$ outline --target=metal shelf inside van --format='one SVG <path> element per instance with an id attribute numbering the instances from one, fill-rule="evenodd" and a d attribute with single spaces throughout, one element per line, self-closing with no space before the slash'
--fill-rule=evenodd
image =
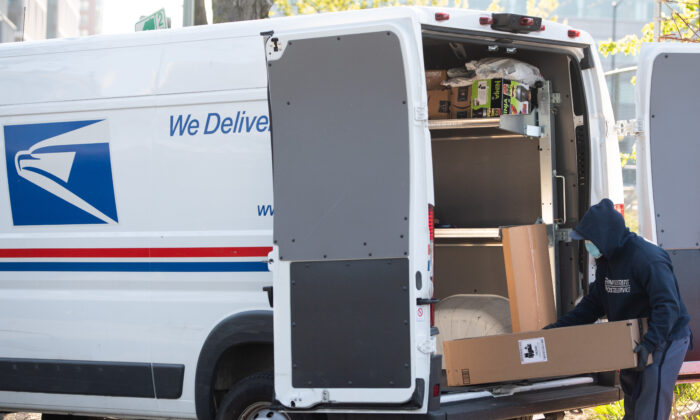
<path id="1" fill-rule="evenodd" d="M 470 119 L 447 119 L 429 120 L 429 129 L 434 130 L 461 129 L 466 128 L 499 128 L 500 124 L 500 118 L 474 118 Z"/>
<path id="2" fill-rule="evenodd" d="M 500 240 L 500 228 L 435 228 L 435 239 L 496 239 Z"/>
<path id="3" fill-rule="evenodd" d="M 503 115 L 499 117 L 491 118 L 454 119 L 428 120 L 429 129 L 433 131 L 432 141 L 449 140 L 488 139 L 507 138 L 541 138 L 544 134 L 544 127 L 537 124 L 536 114 L 540 111 L 536 109 L 529 114 L 511 115 Z"/>

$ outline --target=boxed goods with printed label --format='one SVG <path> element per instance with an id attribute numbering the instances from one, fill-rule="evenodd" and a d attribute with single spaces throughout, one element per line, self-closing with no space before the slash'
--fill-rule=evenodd
<path id="1" fill-rule="evenodd" d="M 426 84 L 427 90 L 434 90 L 442 88 L 441 83 L 447 79 L 447 74 L 446 70 L 425 70 L 426 80 Z"/>
<path id="2" fill-rule="evenodd" d="M 513 332 L 537 330 L 556 321 L 556 311 L 546 229 L 545 224 L 536 224 L 501 228 L 501 232 L 508 294 Z"/>
<path id="3" fill-rule="evenodd" d="M 472 83 L 472 92 L 471 117 L 496 117 L 506 114 L 527 114 L 531 112 L 530 103 L 530 89 L 528 85 L 515 81 L 501 78 L 491 79 L 477 80 Z"/>
<path id="4" fill-rule="evenodd" d="M 450 118 L 456 119 L 471 118 L 471 92 L 472 86 L 468 85 L 466 86 L 451 87 L 451 95 Z"/>
<path id="5" fill-rule="evenodd" d="M 428 111 L 429 119 L 446 119 L 450 117 L 450 90 L 442 88 L 443 89 L 429 90 L 428 93 Z"/>
<path id="6" fill-rule="evenodd" d="M 646 326 L 645 320 L 639 319 L 559 328 L 448 341 L 444 343 L 444 354 L 448 386 L 459 386 L 582 374 L 632 368 L 637 365 L 637 356 L 633 350 L 641 340 Z"/>

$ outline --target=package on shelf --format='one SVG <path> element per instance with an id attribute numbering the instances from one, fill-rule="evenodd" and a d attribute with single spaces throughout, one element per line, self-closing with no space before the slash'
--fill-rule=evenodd
<path id="1" fill-rule="evenodd" d="M 425 73 L 427 90 L 433 90 L 441 88 L 441 83 L 447 79 L 447 70 L 426 70 Z"/>
<path id="2" fill-rule="evenodd" d="M 468 74 L 473 74 L 472 80 L 481 79 L 506 79 L 516 81 L 528 85 L 533 86 L 539 81 L 544 81 L 544 78 L 537 67 L 513 58 L 503 58 L 493 57 L 470 61 L 465 64 L 465 68 Z"/>
<path id="3" fill-rule="evenodd" d="M 451 103 L 450 110 L 450 118 L 455 119 L 471 118 L 471 97 L 472 85 L 462 86 L 452 87 L 450 90 L 450 99 Z"/>
<path id="4" fill-rule="evenodd" d="M 450 118 L 450 110 L 451 106 L 450 93 L 449 89 L 441 88 L 428 91 L 428 115 L 430 120 L 439 119 L 446 119 Z"/>
<path id="5" fill-rule="evenodd" d="M 471 116 L 475 118 L 486 117 L 497 117 L 501 115 L 512 114 L 527 114 L 531 112 L 530 101 L 530 87 L 526 84 L 516 81 L 507 79 L 498 78 L 494 79 L 489 79 L 477 80 L 472 83 L 472 91 Z"/>

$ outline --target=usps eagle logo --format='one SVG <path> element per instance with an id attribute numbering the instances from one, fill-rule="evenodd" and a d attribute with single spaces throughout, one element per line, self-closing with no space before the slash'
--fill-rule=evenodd
<path id="1" fill-rule="evenodd" d="M 13 221 L 14 225 L 113 224 L 118 222 L 111 166 L 107 121 L 103 120 L 78 121 L 4 126 L 4 136 L 7 176 Z"/>

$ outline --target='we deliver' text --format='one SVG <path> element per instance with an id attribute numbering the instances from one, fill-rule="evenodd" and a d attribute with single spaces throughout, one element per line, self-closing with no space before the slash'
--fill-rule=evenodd
<path id="1" fill-rule="evenodd" d="M 265 115 L 246 115 L 246 111 L 238 111 L 234 117 L 222 117 L 219 113 L 213 112 L 208 114 L 203 124 L 198 118 L 193 118 L 191 114 L 184 115 L 170 116 L 170 136 L 179 136 L 188 135 L 193 136 L 199 134 L 210 135 L 218 132 L 223 134 L 258 133 L 269 131 L 269 118 Z"/>

